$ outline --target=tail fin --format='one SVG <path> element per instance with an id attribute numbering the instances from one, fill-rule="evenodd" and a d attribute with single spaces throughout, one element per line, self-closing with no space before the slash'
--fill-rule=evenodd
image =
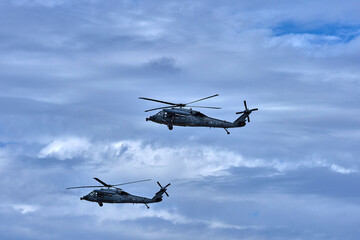
<path id="1" fill-rule="evenodd" d="M 250 116 L 251 112 L 259 110 L 257 109 L 259 108 L 255 108 L 250 110 L 247 108 L 246 100 L 244 100 L 244 102 L 245 110 L 240 112 L 236 112 L 236 114 L 241 114 L 242 112 L 242 114 L 239 118 L 234 121 L 234 125 L 237 126 L 242 127 L 240 126 L 245 126 L 246 124 L 246 118 L 249 123 L 250 121 L 249 114 Z"/>
<path id="2" fill-rule="evenodd" d="M 168 184 L 164 187 L 163 188 L 159 182 L 157 182 L 161 189 L 158 191 L 152 199 L 153 200 L 158 202 L 162 201 L 162 195 L 165 193 L 169 198 L 169 196 L 166 191 L 168 189 L 166 189 L 169 185 L 170 187 L 170 183 Z"/>

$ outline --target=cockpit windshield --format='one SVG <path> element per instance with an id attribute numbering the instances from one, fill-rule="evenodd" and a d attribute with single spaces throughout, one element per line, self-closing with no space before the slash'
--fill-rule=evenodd
<path id="1" fill-rule="evenodd" d="M 196 111 L 197 112 L 193 113 L 193 115 L 201 117 L 205 117 L 206 115 L 200 112 Z"/>

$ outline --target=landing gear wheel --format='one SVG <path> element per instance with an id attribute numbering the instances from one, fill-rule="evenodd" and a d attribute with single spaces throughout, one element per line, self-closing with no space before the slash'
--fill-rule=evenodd
<path id="1" fill-rule="evenodd" d="M 103 205 L 103 203 L 102 202 L 98 202 L 99 206 L 102 207 Z"/>
<path id="2" fill-rule="evenodd" d="M 230 133 L 225 127 L 224 129 L 229 136 Z"/>
<path id="3" fill-rule="evenodd" d="M 173 126 L 172 125 L 168 125 L 168 129 L 171 130 L 173 130 Z"/>

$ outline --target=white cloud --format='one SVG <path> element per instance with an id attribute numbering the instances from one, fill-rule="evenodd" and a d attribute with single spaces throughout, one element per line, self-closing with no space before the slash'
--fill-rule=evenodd
<path id="1" fill-rule="evenodd" d="M 40 207 L 36 205 L 22 204 L 15 204 L 11 206 L 13 207 L 13 208 L 18 211 L 22 214 L 25 214 L 34 212 L 40 209 Z"/>
<path id="2" fill-rule="evenodd" d="M 335 172 L 343 174 L 350 174 L 348 173 L 359 172 L 356 169 L 346 168 L 339 166 L 335 164 L 331 164 L 330 169 Z"/>
<path id="3" fill-rule="evenodd" d="M 49 157 L 54 157 L 60 160 L 71 159 L 69 158 L 80 157 L 86 157 L 86 155 L 91 145 L 86 139 L 76 138 L 77 137 L 71 138 L 65 138 L 57 139 L 52 142 L 40 151 L 39 156 L 40 158 Z"/>
<path id="4" fill-rule="evenodd" d="M 253 162 L 244 160 L 242 156 L 234 153 L 214 148 L 201 146 L 197 147 L 168 147 L 146 144 L 140 141 L 134 141 L 128 140 L 109 143 L 90 143 L 87 139 L 83 139 L 75 137 L 56 139 L 43 148 L 38 155 L 40 158 L 53 157 L 62 160 L 76 158 L 84 158 L 86 163 L 83 167 L 92 167 L 102 171 L 117 174 L 120 172 L 123 174 L 129 174 L 129 169 L 136 169 L 136 171 L 162 175 L 164 176 L 193 177 L 215 175 L 224 175 L 229 168 L 245 165 L 250 167 L 255 166 Z"/>
<path id="5" fill-rule="evenodd" d="M 124 177 L 143 176 L 155 176 L 168 179 L 175 176 L 177 178 L 192 178 L 208 176 L 216 176 L 227 175 L 229 170 L 234 167 L 259 168 L 269 168 L 281 172 L 290 171 L 303 168 L 326 167 L 333 171 L 344 174 L 352 173 L 358 171 L 355 169 L 349 169 L 332 163 L 327 160 L 316 157 L 311 157 L 302 161 L 280 160 L 276 159 L 270 160 L 244 158 L 241 154 L 222 148 L 198 145 L 199 146 L 189 146 L 175 147 L 159 146 L 138 141 L 128 140 L 106 143 L 95 143 L 83 138 L 71 137 L 56 139 L 43 148 L 39 154 L 40 158 L 52 157 L 62 160 L 76 158 L 81 158 L 85 161 L 78 167 L 82 169 L 104 172 L 111 177 L 121 175 Z"/>
<path id="6" fill-rule="evenodd" d="M 231 224 L 226 223 L 220 220 L 207 220 L 196 218 L 189 218 L 181 214 L 175 209 L 155 209 L 155 210 L 151 208 L 148 210 L 141 206 L 136 208 L 130 208 L 125 206 L 122 210 L 122 214 L 120 215 L 116 213 L 113 208 L 104 211 L 98 212 L 97 216 L 96 216 L 99 221 L 102 222 L 110 220 L 123 221 L 134 220 L 146 218 L 159 218 L 169 222 L 173 224 L 201 224 L 211 229 L 231 229 L 235 230 L 256 229 L 260 229 L 264 227 L 260 226 L 250 226 Z"/>
<path id="7" fill-rule="evenodd" d="M 240 230 L 251 229 L 260 229 L 264 227 L 256 226 L 245 226 L 229 224 L 223 223 L 224 222 L 213 220 L 215 221 L 208 221 L 206 222 L 209 226 L 211 228 L 230 229 Z"/>
<path id="8" fill-rule="evenodd" d="M 73 207 L 69 208 L 68 203 L 51 207 L 41 213 L 46 215 L 47 217 L 56 216 L 66 216 L 70 214 L 74 216 L 83 216 L 94 217 L 99 225 L 107 224 L 112 221 L 119 221 L 123 222 L 132 221 L 149 218 L 156 218 L 161 219 L 175 225 L 200 224 L 205 226 L 210 229 L 232 229 L 236 230 L 253 229 L 259 229 L 264 227 L 258 226 L 246 226 L 226 223 L 218 219 L 207 220 L 199 218 L 189 217 L 179 212 L 178 208 L 168 208 L 166 209 L 160 208 L 154 204 L 150 204 L 150 209 L 146 209 L 146 207 L 141 204 L 132 205 L 128 204 L 106 204 L 101 208 L 94 203 L 90 203 L 86 204 L 82 202 L 76 202 Z"/>
<path id="9" fill-rule="evenodd" d="M 193 221 L 184 216 L 180 214 L 175 210 L 157 209 L 153 209 L 155 208 L 151 206 L 149 210 L 144 206 L 140 205 L 136 207 L 122 206 L 122 214 L 117 214 L 114 208 L 119 208 L 119 206 L 112 206 L 106 205 L 106 210 L 102 208 L 102 211 L 95 214 L 98 220 L 102 222 L 109 220 L 115 220 L 120 221 L 135 220 L 145 218 L 159 218 L 165 220 L 174 224 L 187 224 Z"/>

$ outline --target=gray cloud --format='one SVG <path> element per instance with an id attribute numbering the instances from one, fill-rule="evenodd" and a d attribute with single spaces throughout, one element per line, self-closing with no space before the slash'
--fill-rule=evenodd
<path id="1" fill-rule="evenodd" d="M 176 62 L 174 58 L 170 57 L 161 57 L 161 58 L 150 60 L 146 65 L 145 63 L 145 68 L 149 68 L 151 70 L 163 72 L 176 72 L 180 71 L 180 68 L 176 66 Z"/>

